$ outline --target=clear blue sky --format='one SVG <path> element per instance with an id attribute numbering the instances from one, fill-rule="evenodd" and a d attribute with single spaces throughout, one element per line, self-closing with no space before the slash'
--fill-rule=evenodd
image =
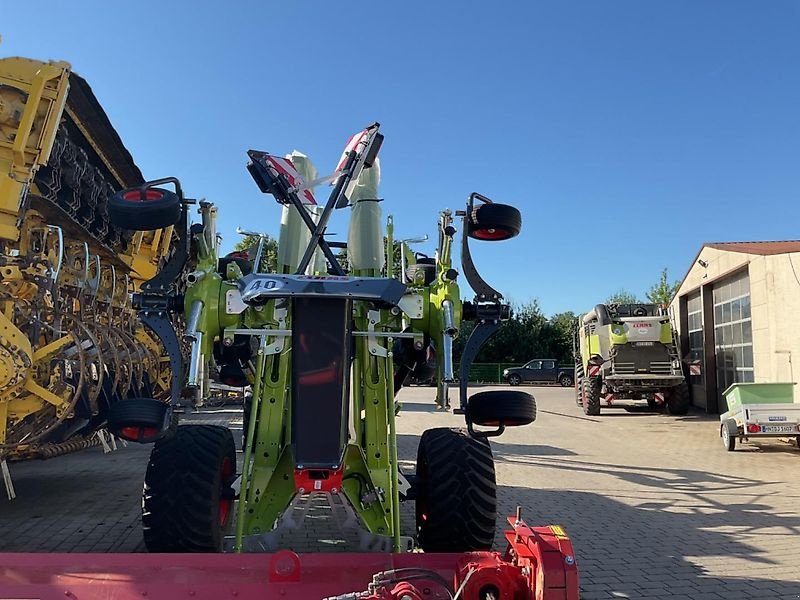
<path id="1" fill-rule="evenodd" d="M 332 170 L 349 134 L 378 119 L 387 138 L 382 151 L 384 211 L 393 213 L 400 237 L 432 232 L 439 207 L 459 208 L 472 190 L 523 209 L 523 235 L 508 243 L 476 244 L 476 256 L 488 279 L 518 303 L 537 297 L 546 313 L 586 309 L 621 287 L 643 294 L 666 266 L 672 278 L 681 278 L 703 241 L 800 239 L 800 4 L 792 0 L 763 2 L 705 1 L 392 2 L 91 2 L 72 0 L 68 2 L 4 2 L 0 15 L 1 54 L 66 60 L 87 79 L 147 178 L 178 175 L 188 193 L 218 202 L 227 246 L 234 244 L 236 224 L 276 233 L 280 209 L 270 197 L 260 195 L 244 167 L 248 148 L 284 153 L 296 148 L 310 155 L 322 173 Z M 344 219 L 339 215 L 331 230 L 344 235 Z"/>

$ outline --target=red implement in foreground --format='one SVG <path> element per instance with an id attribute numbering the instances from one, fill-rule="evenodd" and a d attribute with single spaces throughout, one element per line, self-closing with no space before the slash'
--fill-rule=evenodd
<path id="1" fill-rule="evenodd" d="M 477 552 L 461 554 L 298 554 L 288 551 L 263 554 L 0 554 L 0 598 L 36 598 L 42 600 L 176 600 L 182 598 L 197 600 L 215 600 L 229 598 L 238 600 L 282 598 L 304 600 L 338 599 L 427 600 L 455 598 L 462 600 L 578 600 L 578 573 L 571 542 L 559 526 L 531 528 L 511 516 L 508 520 L 513 528 L 505 533 L 509 546 L 504 557 L 495 552 Z"/>

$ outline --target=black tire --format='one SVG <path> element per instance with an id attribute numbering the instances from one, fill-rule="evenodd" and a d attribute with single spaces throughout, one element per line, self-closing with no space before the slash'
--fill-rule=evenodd
<path id="1" fill-rule="evenodd" d="M 563 374 L 558 380 L 559 384 L 563 387 L 568 387 L 572 385 L 573 383 L 573 378 L 571 377 L 567 374 Z"/>
<path id="2" fill-rule="evenodd" d="M 170 406 L 162 401 L 149 398 L 132 398 L 120 400 L 112 404 L 109 410 L 107 427 L 110 432 L 120 438 L 143 443 L 152 442 L 162 436 L 168 431 L 174 411 L 171 411 Z"/>
<path id="3" fill-rule="evenodd" d="M 149 552 L 218 552 L 222 550 L 223 536 L 233 517 L 233 492 L 230 487 L 236 477 L 236 452 L 231 431 L 224 427 L 209 425 L 187 425 L 178 427 L 175 435 L 156 442 L 151 454 L 145 477 L 142 520 L 145 545 Z"/>
<path id="4" fill-rule="evenodd" d="M 108 212 L 111 223 L 117 227 L 128 230 L 145 231 L 161 229 L 175 224 L 179 219 L 181 212 L 181 203 L 179 197 L 174 192 L 160 188 L 149 188 L 144 191 L 144 200 L 140 188 L 129 188 L 116 193 L 108 199 Z"/>
<path id="5" fill-rule="evenodd" d="M 688 386 L 685 382 L 683 382 L 675 387 L 670 389 L 665 392 L 665 402 L 671 415 L 685 415 L 688 413 L 690 405 L 690 398 Z"/>
<path id="6" fill-rule="evenodd" d="M 738 436 L 738 427 L 734 419 L 729 419 L 720 424 L 720 434 L 723 445 L 728 452 L 735 451 L 736 439 Z"/>
<path id="7" fill-rule="evenodd" d="M 518 386 L 522 383 L 522 378 L 517 374 L 513 374 L 509 375 L 508 380 L 509 385 L 514 386 Z"/>
<path id="8" fill-rule="evenodd" d="M 505 390 L 490 390 L 472 395 L 468 400 L 466 416 L 469 421 L 481 426 L 522 426 L 536 421 L 537 409 L 534 397 L 526 392 Z"/>
<path id="9" fill-rule="evenodd" d="M 576 404 L 578 407 L 582 407 L 582 392 L 583 378 L 584 372 L 582 363 L 576 363 L 575 370 L 575 383 Z"/>
<path id="10" fill-rule="evenodd" d="M 584 377 L 582 389 L 583 393 L 582 402 L 582 406 L 585 414 L 591 416 L 596 416 L 600 414 L 600 402 L 602 383 L 601 377 Z"/>
<path id="11" fill-rule="evenodd" d="M 421 285 L 419 284 L 429 285 L 435 281 L 436 277 L 436 266 L 430 264 L 418 263 L 407 266 L 406 273 L 407 280 L 412 284 Z"/>
<path id="12" fill-rule="evenodd" d="M 419 487 L 419 494 L 416 500 L 416 519 L 419 545 L 426 552 L 458 552 L 491 550 L 495 532 L 497 503 L 495 471 L 491 449 L 486 438 L 472 438 L 462 429 L 437 428 L 423 432 L 418 448 L 416 477 Z"/>
<path id="13" fill-rule="evenodd" d="M 485 203 L 483 204 L 475 205 L 468 219 L 468 235 L 472 238 L 487 241 L 499 241 L 509 239 L 518 235 L 521 231 L 522 221 L 520 211 L 514 207 L 508 205 L 493 203 Z"/>

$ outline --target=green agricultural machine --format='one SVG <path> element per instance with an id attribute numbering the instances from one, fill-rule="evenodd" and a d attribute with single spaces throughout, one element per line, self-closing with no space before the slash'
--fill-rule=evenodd
<path id="1" fill-rule="evenodd" d="M 663 306 L 653 304 L 599 304 L 593 310 L 578 318 L 574 332 L 573 345 L 575 368 L 576 404 L 588 415 L 599 415 L 602 407 L 618 407 L 630 409 L 645 405 L 654 410 L 666 406 L 670 413 L 680 415 L 687 414 L 690 404 L 689 390 L 683 372 L 674 331 L 669 316 Z"/>
<path id="2" fill-rule="evenodd" d="M 570 540 L 559 526 L 528 528 L 518 513 L 510 518 L 506 553 L 491 552 L 496 526 L 496 485 L 490 438 L 536 420 L 535 398 L 525 392 L 508 390 L 467 393 L 468 370 L 480 347 L 511 315 L 502 295 L 480 278 L 471 259 L 469 240 L 500 241 L 516 236 L 522 227 L 519 211 L 473 192 L 463 211 L 442 210 L 438 220 L 438 245 L 434 259 L 419 257 L 403 246 L 404 273 L 395 278 L 393 222 L 382 220 L 377 191 L 382 136 L 376 123 L 351 138 L 333 175 L 320 178 L 308 158 L 296 152 L 286 158 L 250 150 L 248 169 L 261 191 L 275 196 L 282 209 L 277 272 L 260 272 L 261 247 L 252 261 L 240 255 L 219 257 L 214 205 L 185 198 L 178 179 L 161 179 L 121 192 L 117 198 L 128 202 L 113 214 L 145 231 L 174 225 L 179 239 L 170 258 L 133 299 L 143 322 L 160 338 L 183 385 L 175 387 L 171 403 L 132 397 L 114 405 L 108 426 L 116 435 L 136 442 L 155 442 L 145 476 L 142 519 L 147 550 L 160 553 L 249 553 L 214 558 L 125 556 L 47 556 L 48 581 L 83 598 L 101 598 L 113 587 L 117 598 L 173 598 L 185 593 L 204 597 L 379 598 L 509 598 L 578 599 L 577 567 Z M 416 369 L 429 366 L 434 346 L 440 399 L 457 383 L 460 400 L 454 412 L 464 415 L 465 428 L 435 428 L 421 432 L 414 474 L 398 468 L 395 395 Z M 362 530 L 360 555 L 298 554 L 277 548 L 277 533 L 292 520 L 293 508 L 305 498 L 323 493 L 344 521 L 356 520 Z M 175 425 L 175 405 L 187 395 L 201 403 L 214 373 L 251 383 L 253 393 L 247 409 L 241 465 L 229 428 L 202 424 Z M 328 221 L 336 209 L 351 213 L 347 244 L 326 238 Z M 460 222 L 461 272 L 477 295 L 463 303 L 452 258 Z M 453 360 L 453 342 L 463 319 L 477 320 L 458 365 Z M 42 564 L 6 556 L 6 572 L 21 581 Z M 405 537 L 400 530 L 400 502 L 415 501 L 416 531 Z M 325 182 L 333 187 L 326 203 L 318 206 L 312 189 Z M 22 585 L 5 589 L 30 596 L 51 589 Z M 332 249 L 347 247 L 347 270 Z M 198 206 L 201 222 L 190 225 L 189 210 Z"/>

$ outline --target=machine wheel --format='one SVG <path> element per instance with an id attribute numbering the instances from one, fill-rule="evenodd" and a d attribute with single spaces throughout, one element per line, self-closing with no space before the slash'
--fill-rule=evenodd
<path id="1" fill-rule="evenodd" d="M 583 367 L 581 363 L 577 363 L 575 367 L 575 386 L 576 404 L 578 407 L 582 407 L 582 398 L 583 372 Z"/>
<path id="2" fill-rule="evenodd" d="M 165 434 L 170 425 L 167 421 L 167 413 L 170 407 L 165 402 L 149 398 L 133 398 L 119 400 L 110 406 L 107 425 L 108 430 L 118 437 L 131 441 L 146 443 L 154 441 Z"/>
<path id="3" fill-rule="evenodd" d="M 738 427 L 734 419 L 729 419 L 720 425 L 720 434 L 723 445 L 727 451 L 735 451 L 736 439 L 738 435 Z"/>
<path id="4" fill-rule="evenodd" d="M 516 374 L 511 374 L 508 378 L 508 383 L 512 386 L 518 386 L 521 384 L 522 380 L 520 376 Z"/>
<path id="5" fill-rule="evenodd" d="M 224 427 L 209 425 L 185 425 L 177 428 L 175 434 L 156 443 L 151 454 L 145 477 L 142 520 L 145 545 L 150 552 L 219 552 L 222 548 L 223 536 L 233 517 L 233 491 L 230 487 L 236 477 L 236 452 L 231 431 Z"/>
<path id="6" fill-rule="evenodd" d="M 573 379 L 569 375 L 565 374 L 559 378 L 559 384 L 563 387 L 568 387 L 572 385 L 573 383 Z"/>
<path id="7" fill-rule="evenodd" d="M 688 385 L 684 382 L 671 389 L 666 391 L 665 396 L 665 403 L 670 413 L 674 415 L 683 415 L 687 414 L 690 406 L 690 399 Z"/>
<path id="8" fill-rule="evenodd" d="M 141 190 L 136 188 L 122 190 L 111 196 L 108 201 L 108 212 L 111 223 L 118 227 L 128 230 L 157 230 L 173 225 L 178 221 L 181 211 L 181 201 L 175 193 L 161 188 L 149 188 L 144 190 L 144 196 Z"/>
<path id="9" fill-rule="evenodd" d="M 416 520 L 419 546 L 426 552 L 464 552 L 489 550 L 492 546 L 495 530 L 497 502 L 495 472 L 491 449 L 486 438 L 472 438 L 462 429 L 437 428 L 423 431 L 418 448 L 416 476 L 420 489 L 416 502 Z"/>
<path id="10" fill-rule="evenodd" d="M 582 392 L 583 390 L 582 405 L 585 415 L 596 416 L 600 414 L 600 405 L 602 381 L 600 377 L 585 377 L 583 380 Z"/>
<path id="11" fill-rule="evenodd" d="M 505 390 L 493 390 L 477 393 L 469 398 L 467 406 L 467 419 L 473 423 L 483 426 L 520 426 L 529 424 L 536 420 L 537 409 L 534 397 L 526 392 Z"/>
<path id="12" fill-rule="evenodd" d="M 512 206 L 494 203 L 485 203 L 474 207 L 468 219 L 468 235 L 472 238 L 487 241 L 499 241 L 513 238 L 521 232 L 521 215 L 519 210 Z"/>

